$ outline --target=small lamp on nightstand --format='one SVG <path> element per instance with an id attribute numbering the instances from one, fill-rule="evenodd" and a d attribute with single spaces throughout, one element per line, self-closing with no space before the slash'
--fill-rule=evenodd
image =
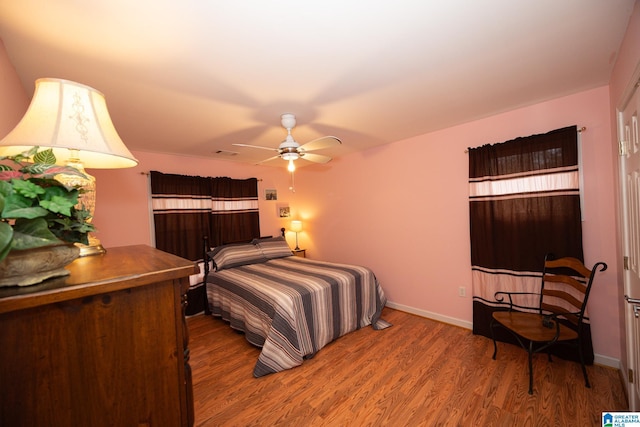
<path id="1" fill-rule="evenodd" d="M 296 233 L 296 245 L 295 249 L 296 251 L 300 250 L 299 246 L 298 245 L 298 233 L 302 231 L 302 222 L 299 220 L 294 220 L 292 221 L 291 222 L 291 226 L 290 230 Z"/>

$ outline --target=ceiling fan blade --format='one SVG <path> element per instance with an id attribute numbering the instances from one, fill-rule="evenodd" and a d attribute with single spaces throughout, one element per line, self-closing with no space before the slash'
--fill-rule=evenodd
<path id="1" fill-rule="evenodd" d="M 332 160 L 332 158 L 328 156 L 304 152 L 306 153 L 300 154 L 302 159 L 317 163 L 326 163 Z"/>
<path id="2" fill-rule="evenodd" d="M 234 143 L 230 145 L 244 147 L 256 148 L 265 150 L 274 151 L 278 152 L 278 148 L 275 148 L 260 146 L 245 144 Z"/>
<path id="3" fill-rule="evenodd" d="M 276 155 L 278 156 L 271 157 L 267 159 L 263 160 L 260 161 L 255 164 L 260 164 L 271 161 L 272 160 L 280 158 L 280 155 Z"/>
<path id="4" fill-rule="evenodd" d="M 311 141 L 300 146 L 299 148 L 305 151 L 312 151 L 332 147 L 338 145 L 342 143 L 340 139 L 336 137 L 332 136 L 326 136 Z"/>

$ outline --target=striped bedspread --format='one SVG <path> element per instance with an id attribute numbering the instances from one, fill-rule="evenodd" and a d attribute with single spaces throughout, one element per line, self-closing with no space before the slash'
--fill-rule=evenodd
<path id="1" fill-rule="evenodd" d="M 375 329 L 382 329 L 391 325 L 380 318 L 381 312 L 386 302 L 386 298 L 372 271 L 365 267 L 324 262 L 291 256 L 210 273 L 207 280 L 207 295 L 211 312 L 229 322 L 231 327 L 243 331 L 248 342 L 263 348 L 252 373 L 257 377 L 291 368 L 301 364 L 330 342 L 345 334 L 370 324 Z"/>

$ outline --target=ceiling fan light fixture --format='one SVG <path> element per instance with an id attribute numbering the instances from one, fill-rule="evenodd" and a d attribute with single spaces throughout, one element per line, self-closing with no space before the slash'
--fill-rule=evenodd
<path id="1" fill-rule="evenodd" d="M 286 151 L 282 153 L 281 154 L 281 158 L 285 160 L 289 160 L 291 161 L 296 160 L 300 157 L 298 153 L 295 151 Z"/>
<path id="2" fill-rule="evenodd" d="M 296 168 L 295 167 L 294 161 L 295 160 L 291 159 L 289 161 L 288 168 L 287 166 L 288 171 L 293 173 L 294 172 Z"/>

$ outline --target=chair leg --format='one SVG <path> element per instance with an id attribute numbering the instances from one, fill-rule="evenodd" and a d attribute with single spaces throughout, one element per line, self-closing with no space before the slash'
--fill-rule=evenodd
<path id="1" fill-rule="evenodd" d="M 587 388 L 591 388 L 590 385 L 587 373 L 586 366 L 585 366 L 581 340 L 578 340 L 578 351 L 582 370 L 585 381 L 585 385 Z"/>
<path id="2" fill-rule="evenodd" d="M 530 341 L 529 346 L 528 352 L 529 374 L 529 390 L 528 392 L 531 396 L 533 393 L 533 366 L 532 362 L 533 348 L 533 342 Z"/>
<path id="3" fill-rule="evenodd" d="M 495 325 L 495 321 L 493 319 L 490 324 L 490 329 L 493 341 L 494 347 L 494 352 L 492 358 L 494 360 L 496 360 L 497 350 L 497 345 L 495 337 L 494 329 Z"/>

